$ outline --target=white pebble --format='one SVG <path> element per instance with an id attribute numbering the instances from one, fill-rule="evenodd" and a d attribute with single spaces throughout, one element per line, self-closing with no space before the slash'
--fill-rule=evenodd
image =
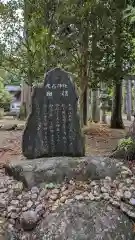
<path id="1" fill-rule="evenodd" d="M 16 206 L 20 205 L 19 204 L 19 200 L 12 200 L 10 204 Z"/>
<path id="2" fill-rule="evenodd" d="M 17 198 L 19 200 L 21 200 L 22 199 L 22 195 L 18 195 Z"/>
<path id="3" fill-rule="evenodd" d="M 58 198 L 58 195 L 56 194 L 54 194 L 50 196 L 50 199 L 54 201 Z"/>
<path id="4" fill-rule="evenodd" d="M 95 200 L 97 200 L 97 201 L 101 199 L 101 195 L 97 196 L 96 195 Z"/>
<path id="5" fill-rule="evenodd" d="M 129 211 L 125 212 L 129 215 L 128 216 L 135 219 L 135 212 Z"/>
<path id="6" fill-rule="evenodd" d="M 122 171 L 121 174 L 123 176 L 128 176 L 126 175 L 132 176 L 133 174 L 131 170 L 129 168 L 128 170 Z"/>
<path id="7" fill-rule="evenodd" d="M 65 202 L 65 204 L 69 204 L 73 202 L 75 200 L 71 199 L 67 199 Z"/>
<path id="8" fill-rule="evenodd" d="M 16 211 L 16 207 L 14 206 L 8 206 L 7 211 L 10 212 Z"/>
<path id="9" fill-rule="evenodd" d="M 11 212 L 11 218 L 13 219 L 17 219 L 18 217 L 18 213 L 17 215 L 14 211 L 12 214 Z"/>
<path id="10" fill-rule="evenodd" d="M 52 192 L 52 194 L 59 194 L 60 190 L 58 189 L 54 189 L 50 192 Z"/>
<path id="11" fill-rule="evenodd" d="M 126 199 L 130 199 L 132 195 L 130 191 L 125 191 L 124 194 L 124 198 Z"/>
<path id="12" fill-rule="evenodd" d="M 120 190 L 115 192 L 115 196 L 119 198 L 120 200 L 123 196 L 123 192 L 124 191 Z"/>
<path id="13" fill-rule="evenodd" d="M 107 193 L 103 193 L 103 195 L 102 195 L 105 200 L 109 200 L 110 198 L 109 194 Z"/>
<path id="14" fill-rule="evenodd" d="M 129 191 L 135 191 L 135 185 L 133 184 L 132 184 L 129 189 L 131 190 Z"/>
<path id="15" fill-rule="evenodd" d="M 80 201 L 84 199 L 85 198 L 81 195 L 76 195 L 75 198 L 76 200 Z"/>
<path id="16" fill-rule="evenodd" d="M 36 200 L 38 196 L 35 192 L 34 194 L 31 195 L 31 199 L 34 200 Z"/>
<path id="17" fill-rule="evenodd" d="M 98 184 L 94 181 L 93 180 L 90 184 L 90 186 L 94 186 Z"/>
<path id="18" fill-rule="evenodd" d="M 118 207 L 120 206 L 120 203 L 117 201 L 112 201 L 112 205 Z"/>
<path id="19" fill-rule="evenodd" d="M 112 211 L 112 208 L 109 206 L 107 206 L 107 210 L 110 211 Z"/>
<path id="20" fill-rule="evenodd" d="M 0 193 L 4 193 L 7 192 L 8 189 L 6 188 L 2 188 L 1 190 L 0 188 Z"/>
<path id="21" fill-rule="evenodd" d="M 59 207 L 57 205 L 53 205 L 52 207 L 52 211 L 54 211 Z"/>
<path id="22" fill-rule="evenodd" d="M 33 206 L 33 202 L 32 201 L 28 201 L 27 204 L 27 208 L 29 209 Z"/>
<path id="23" fill-rule="evenodd" d="M 105 180 L 106 180 L 110 182 L 112 181 L 111 177 L 107 176 L 106 175 Z"/>
<path id="24" fill-rule="evenodd" d="M 128 167 L 124 166 L 123 166 L 120 168 L 124 171 L 130 171 L 130 169 Z"/>
<path id="25" fill-rule="evenodd" d="M 135 199 L 133 198 L 130 199 L 130 204 L 134 206 L 135 206 Z"/>
<path id="26" fill-rule="evenodd" d="M 88 196 L 91 201 L 93 201 L 95 198 L 92 193 L 89 193 Z"/>
<path id="27" fill-rule="evenodd" d="M 27 207 L 23 207 L 22 210 L 22 212 L 25 212 L 29 209 Z"/>
<path id="28" fill-rule="evenodd" d="M 40 193 L 40 197 L 42 198 L 43 197 L 47 194 L 47 190 L 45 189 L 43 189 Z"/>
<path id="29" fill-rule="evenodd" d="M 102 187 L 101 188 L 101 192 L 103 193 L 107 193 L 108 191 L 106 188 Z"/>
<path id="30" fill-rule="evenodd" d="M 118 167 L 123 165 L 123 162 L 118 162 L 117 164 L 116 162 L 116 167 Z"/>
<path id="31" fill-rule="evenodd" d="M 67 196 L 71 193 L 70 192 L 69 190 L 65 190 L 62 194 L 62 195 Z"/>
<path id="32" fill-rule="evenodd" d="M 128 179 L 125 180 L 125 183 L 128 185 L 132 184 L 134 182 L 132 180 L 128 178 Z"/>
<path id="33" fill-rule="evenodd" d="M 60 202 L 64 203 L 66 200 L 67 199 L 66 196 L 62 196 L 60 199 Z"/>
<path id="34" fill-rule="evenodd" d="M 89 193 L 86 191 L 81 194 L 84 196 L 88 196 Z"/>
<path id="35" fill-rule="evenodd" d="M 35 186 L 31 188 L 31 192 L 34 193 L 39 193 L 39 191 L 38 187 Z"/>

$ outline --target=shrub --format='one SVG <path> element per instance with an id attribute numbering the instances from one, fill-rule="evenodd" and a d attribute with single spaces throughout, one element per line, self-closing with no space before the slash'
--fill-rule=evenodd
<path id="1" fill-rule="evenodd" d="M 126 138 L 122 139 L 119 140 L 118 147 L 120 149 L 125 149 L 125 151 L 127 151 L 132 148 L 135 147 L 135 142 L 133 141 L 131 137 L 127 138 L 126 140 Z"/>

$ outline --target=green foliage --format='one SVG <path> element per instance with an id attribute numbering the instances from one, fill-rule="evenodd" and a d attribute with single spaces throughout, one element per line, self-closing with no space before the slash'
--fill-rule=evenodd
<path id="1" fill-rule="evenodd" d="M 124 14 L 124 19 L 128 18 L 129 19 L 131 24 L 133 24 L 135 21 L 135 7 L 134 7 L 131 5 L 129 5 L 125 11 Z"/>
<path id="2" fill-rule="evenodd" d="M 133 43 L 132 32 L 129 26 L 129 17 L 123 18 L 123 13 L 127 6 L 124 0 L 116 1 L 117 0 L 105 1 L 91 0 L 83 2 L 78 0 L 73 1 L 69 0 L 64 1 L 48 0 L 41 0 L 37 1 L 27 0 L 9 0 L 8 3 L 0 3 L 0 9 L 1 29 L 3 36 L 0 42 L 0 59 L 1 66 L 10 72 L 10 76 L 17 75 L 18 80 L 24 78 L 26 82 L 32 85 L 43 80 L 44 72 L 50 68 L 58 65 L 75 74 L 78 83 L 82 88 L 88 81 L 90 86 L 96 87 L 100 81 L 107 82 L 108 85 L 112 85 L 112 81 L 120 79 L 132 68 L 134 56 L 133 51 L 135 48 Z M 18 10 L 21 9 L 23 14 Z"/>
<path id="3" fill-rule="evenodd" d="M 9 93 L 5 88 L 4 85 L 3 80 L 4 79 L 0 78 L 0 106 L 1 108 L 5 106 L 3 105 L 10 103 L 11 99 L 11 95 Z"/>
<path id="4" fill-rule="evenodd" d="M 12 85 L 19 86 L 21 83 L 22 78 L 18 70 L 17 72 L 17 69 L 14 69 L 14 71 L 10 69 L 10 71 L 5 71 L 2 67 L 0 70 L 0 77 L 3 78 L 4 84 L 5 85 Z"/>
<path id="5" fill-rule="evenodd" d="M 124 149 L 126 152 L 131 150 L 131 149 L 135 148 L 135 143 L 130 136 L 129 138 L 125 139 L 126 138 L 121 139 L 118 144 L 118 149 L 120 150 Z"/>

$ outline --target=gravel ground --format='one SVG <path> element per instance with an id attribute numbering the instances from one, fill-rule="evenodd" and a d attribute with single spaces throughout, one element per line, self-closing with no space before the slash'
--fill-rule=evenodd
<path id="1" fill-rule="evenodd" d="M 68 183 L 64 183 L 61 185 L 56 185 L 52 183 L 48 184 L 43 183 L 40 188 L 34 187 L 29 190 L 23 188 L 23 184 L 20 182 L 18 182 L 10 177 L 5 175 L 5 172 L 3 168 L 0 169 L 0 232 L 0 238 L 4 231 L 4 227 L 9 230 L 10 233 L 16 234 L 19 240 L 27 239 L 29 233 L 25 231 L 33 230 L 38 224 L 48 213 L 56 210 L 60 205 L 66 204 L 75 200 L 78 201 L 99 201 L 102 199 L 110 203 L 114 206 L 120 208 L 124 212 L 131 218 L 135 220 L 135 177 L 130 170 L 121 163 L 121 173 L 119 177 L 114 181 L 109 177 L 107 177 L 103 180 L 83 182 L 77 182 L 71 181 Z M 34 240 L 34 234 L 33 237 Z"/>

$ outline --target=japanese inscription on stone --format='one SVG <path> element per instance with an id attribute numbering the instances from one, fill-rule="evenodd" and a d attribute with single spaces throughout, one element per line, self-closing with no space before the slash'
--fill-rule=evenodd
<path id="1" fill-rule="evenodd" d="M 28 158 L 34 158 L 48 156 L 84 156 L 84 141 L 81 134 L 79 119 L 77 112 L 77 102 L 78 98 L 76 93 L 74 84 L 70 79 L 69 73 L 66 72 L 58 68 L 55 68 L 47 73 L 45 77 L 44 86 L 40 88 L 36 88 L 32 100 L 32 111 L 28 119 L 25 130 L 24 130 L 22 147 L 24 156 Z"/>

